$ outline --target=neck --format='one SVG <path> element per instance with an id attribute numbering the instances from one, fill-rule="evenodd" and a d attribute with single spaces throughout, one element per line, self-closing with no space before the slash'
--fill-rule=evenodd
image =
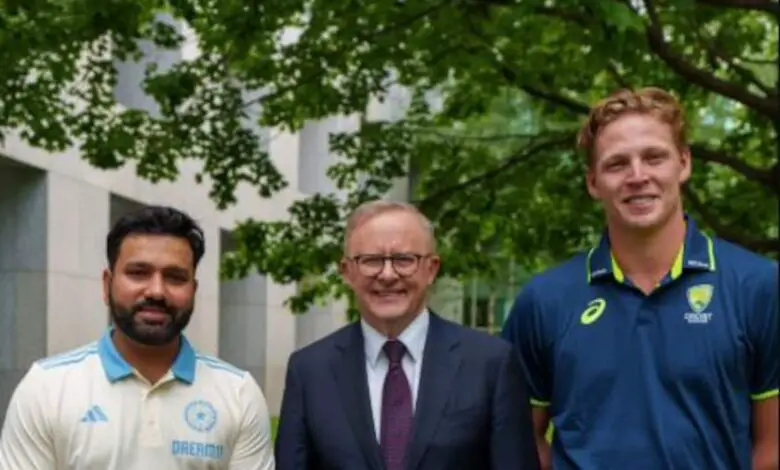
<path id="1" fill-rule="evenodd" d="M 170 369 L 179 351 L 180 345 L 180 336 L 170 343 L 164 345 L 154 346 L 143 345 L 131 339 L 118 329 L 115 329 L 112 336 L 112 340 L 118 352 L 130 366 L 132 366 L 140 375 L 153 384 L 160 380 Z"/>
<path id="2" fill-rule="evenodd" d="M 684 242 L 686 230 L 686 224 L 682 213 L 673 216 L 661 227 L 651 232 L 642 232 L 631 230 L 620 230 L 611 225 L 608 229 L 612 253 L 625 275 L 641 288 L 646 291 L 653 288 L 670 270 Z"/>

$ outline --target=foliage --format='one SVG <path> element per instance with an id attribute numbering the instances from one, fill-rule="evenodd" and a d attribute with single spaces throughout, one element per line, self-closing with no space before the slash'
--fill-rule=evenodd
<path id="1" fill-rule="evenodd" d="M 335 114 L 364 113 L 370 96 L 382 96 L 394 84 L 410 90 L 413 97 L 407 118 L 392 122 L 364 121 L 356 133 L 333 135 L 331 145 L 344 158 L 329 171 L 348 198 L 330 194 L 312 195 L 293 204 L 288 221 L 245 221 L 236 229 L 240 247 L 226 261 L 226 273 L 234 276 L 258 269 L 279 282 L 306 281 L 293 305 L 300 312 L 316 299 L 344 292 L 335 270 L 345 214 L 358 203 L 385 193 L 393 180 L 412 170 L 416 203 L 434 220 L 441 238 L 446 275 L 459 276 L 478 270 L 499 276 L 511 257 L 531 270 L 559 260 L 590 242 L 599 231 L 600 215 L 583 190 L 581 157 L 573 151 L 574 136 L 591 103 L 616 88 L 654 85 L 673 90 L 686 104 L 696 165 L 695 177 L 685 189 L 690 211 L 706 227 L 753 250 L 778 254 L 777 203 L 780 169 L 776 161 L 780 110 L 777 73 L 778 4 L 767 0 L 604 1 L 421 0 L 413 2 L 381 0 L 167 0 L 76 0 L 24 2 L 5 0 L 0 9 L 0 48 L 7 62 L 0 72 L 0 134 L 16 130 L 32 144 L 55 151 L 79 142 L 84 158 L 99 168 L 114 168 L 135 161 L 140 175 L 155 181 L 177 177 L 177 163 L 186 158 L 202 160 L 202 176 L 219 208 L 234 203 L 236 185 L 249 182 L 265 197 L 287 185 L 246 123 L 254 108 L 260 107 L 260 124 L 296 131 L 307 121 Z M 150 69 L 144 86 L 160 105 L 158 114 L 117 108 L 113 100 L 114 62 L 134 57 L 139 38 L 170 47 L 182 38 L 153 14 L 162 10 L 187 22 L 199 34 L 201 57 L 164 71 Z M 441 109 L 430 107 L 424 98 L 433 91 L 445 98 Z M 282 36 L 292 28 L 300 33 L 295 41 Z M 259 91 L 249 100 L 243 89 Z"/>

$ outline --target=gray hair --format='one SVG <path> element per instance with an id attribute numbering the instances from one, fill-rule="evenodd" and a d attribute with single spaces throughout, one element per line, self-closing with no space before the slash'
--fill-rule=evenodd
<path id="1" fill-rule="evenodd" d="M 348 217 L 344 237 L 344 251 L 346 254 L 348 240 L 356 228 L 366 221 L 376 216 L 389 212 L 404 212 L 412 214 L 418 218 L 423 229 L 428 233 L 432 249 L 432 253 L 436 251 L 436 240 L 433 225 L 429 219 L 416 207 L 412 204 L 406 202 L 383 200 L 372 200 L 362 204 L 352 211 Z"/>

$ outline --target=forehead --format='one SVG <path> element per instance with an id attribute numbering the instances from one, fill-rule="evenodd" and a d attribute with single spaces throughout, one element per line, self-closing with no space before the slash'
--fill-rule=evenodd
<path id="1" fill-rule="evenodd" d="M 649 147 L 668 147 L 676 145 L 671 126 L 655 117 L 647 114 L 629 114 L 620 117 L 606 126 L 598 133 L 595 143 L 596 155 L 609 156 L 618 153 L 630 153 L 643 150 Z"/>
<path id="2" fill-rule="evenodd" d="M 357 253 L 403 251 L 414 251 L 426 249 L 429 244 L 430 235 L 424 226 L 422 220 L 415 214 L 401 210 L 387 212 L 372 216 L 360 222 L 352 232 L 347 242 L 348 252 Z"/>
<path id="3" fill-rule="evenodd" d="M 126 237 L 121 244 L 117 259 L 117 264 L 142 263 L 156 265 L 169 265 L 190 266 L 193 262 L 193 255 L 192 250 L 187 240 L 183 238 L 166 235 L 134 234 Z"/>

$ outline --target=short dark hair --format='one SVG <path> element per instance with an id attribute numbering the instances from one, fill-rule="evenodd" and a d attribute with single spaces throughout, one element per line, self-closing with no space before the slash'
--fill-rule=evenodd
<path id="1" fill-rule="evenodd" d="M 183 212 L 171 207 L 161 206 L 147 206 L 141 209 L 122 216 L 114 225 L 108 234 L 106 242 L 106 253 L 110 269 L 114 268 L 123 242 L 126 237 L 137 234 L 156 235 L 165 235 L 187 239 L 193 253 L 194 266 L 196 269 L 205 251 L 205 241 L 203 232 L 199 225 L 189 216 Z"/>

